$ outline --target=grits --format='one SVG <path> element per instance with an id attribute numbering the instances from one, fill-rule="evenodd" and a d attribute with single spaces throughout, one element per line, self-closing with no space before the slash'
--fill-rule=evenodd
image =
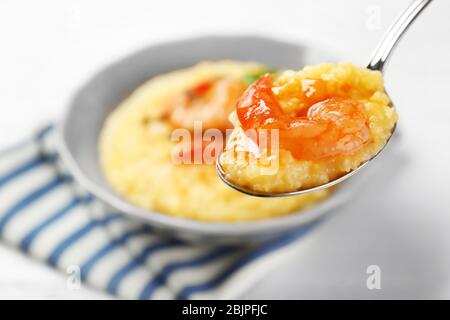
<path id="1" fill-rule="evenodd" d="M 258 154 L 247 150 L 245 157 L 236 158 L 235 154 L 242 141 L 246 140 L 244 131 L 235 111 L 230 117 L 235 127 L 234 131 L 220 160 L 227 179 L 235 184 L 252 189 L 259 192 L 285 192 L 318 186 L 333 180 L 354 169 L 380 151 L 386 143 L 397 120 L 397 115 L 391 107 L 389 98 L 384 91 L 383 79 L 381 72 L 356 67 L 350 64 L 322 64 L 306 67 L 300 71 L 285 71 L 274 80 L 272 90 L 282 109 L 286 113 L 295 112 L 300 105 L 299 98 L 305 85 L 305 79 L 320 79 L 325 85 L 319 94 L 323 97 L 329 97 L 351 98 L 363 104 L 361 110 L 365 113 L 369 136 L 369 140 L 363 144 L 355 151 L 349 154 L 344 154 L 316 159 L 298 159 L 289 151 L 280 147 L 279 152 L 273 152 L 270 162 L 277 163 L 276 170 L 266 170 L 272 163 L 261 161 L 269 159 L 266 153 Z"/>
<path id="2" fill-rule="evenodd" d="M 163 117 L 167 101 L 175 94 L 182 92 L 188 88 L 203 81 L 220 76 L 237 77 L 241 78 L 248 74 L 260 71 L 263 67 L 256 64 L 227 61 L 202 63 L 193 67 L 158 76 L 143 84 L 114 110 L 107 119 L 100 135 L 99 144 L 100 163 L 105 176 L 115 191 L 137 206 L 174 216 L 211 222 L 230 222 L 256 220 L 282 216 L 310 206 L 324 199 L 331 192 L 326 190 L 287 199 L 265 199 L 246 196 L 228 187 L 219 180 L 214 165 L 176 165 L 171 162 L 171 152 L 176 143 L 169 140 L 173 128 Z"/>

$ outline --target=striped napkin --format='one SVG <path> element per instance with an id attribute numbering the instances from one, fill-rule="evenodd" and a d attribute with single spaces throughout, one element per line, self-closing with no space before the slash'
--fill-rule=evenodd
<path id="1" fill-rule="evenodd" d="M 50 125 L 27 141 L 0 153 L 0 234 L 2 241 L 18 248 L 26 254 L 44 262 L 62 271 L 70 273 L 75 285 L 79 281 L 124 299 L 226 299 L 235 298 L 289 254 L 295 251 L 296 240 L 310 228 L 305 228 L 266 243 L 252 246 L 220 246 L 208 244 L 193 244 L 163 237 L 152 231 L 151 227 L 138 222 L 110 208 L 82 189 L 65 169 L 57 153 L 55 143 L 55 130 Z"/>

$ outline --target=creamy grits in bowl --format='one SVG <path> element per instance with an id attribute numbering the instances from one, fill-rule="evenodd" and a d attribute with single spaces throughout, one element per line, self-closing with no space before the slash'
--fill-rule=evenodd
<path id="1" fill-rule="evenodd" d="M 117 107 L 108 117 L 100 135 L 99 145 L 101 166 L 108 181 L 118 193 L 135 205 L 169 215 L 209 222 L 240 222 L 279 217 L 309 207 L 322 200 L 330 193 L 329 189 L 287 199 L 266 199 L 247 196 L 224 185 L 216 174 L 214 164 L 178 164 L 171 160 L 171 154 L 177 143 L 171 140 L 171 132 L 181 124 L 190 129 L 191 123 L 186 119 L 194 107 L 183 111 L 184 115 L 178 122 L 167 114 L 173 100 L 193 89 L 205 87 L 209 82 L 219 78 L 243 83 L 238 96 L 232 96 L 232 108 L 245 89 L 245 79 L 251 75 L 263 72 L 264 67 L 254 63 L 244 63 L 233 61 L 220 61 L 218 62 L 203 62 L 191 67 L 158 76 L 143 84 Z M 209 102 L 204 108 L 218 108 Z M 222 115 L 226 121 L 232 109 Z M 219 106 L 219 110 L 214 110 L 215 116 L 221 111 L 224 106 Z M 201 120 L 201 115 L 195 114 L 194 119 Z M 229 92 L 222 92 L 223 95 L 234 95 Z M 216 128 L 221 125 L 217 122 L 212 126 Z"/>
<path id="2" fill-rule="evenodd" d="M 364 173 L 334 188 L 287 199 L 262 199 L 241 194 L 222 183 L 216 173 L 214 163 L 177 163 L 174 159 L 178 145 L 172 134 L 177 130 L 191 133 L 196 130 L 193 121 L 200 117 L 204 125 L 202 133 L 209 128 L 223 133 L 235 126 L 227 118 L 235 108 L 235 102 L 256 79 L 264 74 L 298 68 L 338 59 L 316 45 L 301 45 L 255 36 L 210 36 L 178 41 L 152 46 L 109 66 L 88 81 L 75 95 L 60 125 L 60 153 L 67 167 L 82 186 L 112 208 L 139 220 L 168 235 L 186 240 L 225 243 L 255 242 L 268 240 L 295 232 L 305 232 L 331 212 L 346 202 L 364 180 Z M 374 81 L 374 87 L 379 86 L 378 77 L 369 75 L 361 78 L 355 73 L 356 81 Z M 197 144 L 195 137 L 189 151 L 205 150 L 204 143 Z M 381 94 L 368 104 L 385 103 Z"/>

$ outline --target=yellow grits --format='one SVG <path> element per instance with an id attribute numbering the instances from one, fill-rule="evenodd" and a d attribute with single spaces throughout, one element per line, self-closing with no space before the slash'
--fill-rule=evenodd
<path id="1" fill-rule="evenodd" d="M 296 197 L 281 199 L 264 199 L 244 195 L 228 187 L 218 178 L 213 165 L 176 165 L 171 162 L 171 152 L 176 144 L 169 139 L 173 128 L 162 118 L 168 99 L 199 83 L 209 79 L 222 76 L 242 78 L 246 75 L 261 71 L 262 66 L 256 64 L 227 61 L 202 63 L 193 67 L 158 76 L 143 84 L 115 109 L 106 120 L 99 139 L 99 151 L 101 166 L 104 174 L 114 190 L 135 205 L 151 210 L 175 216 L 211 222 L 231 222 L 255 220 L 282 216 L 310 206 L 322 200 L 330 193 L 326 190 Z"/>
<path id="2" fill-rule="evenodd" d="M 267 160 L 267 155 L 256 155 L 249 151 L 246 156 L 236 160 L 232 151 L 246 138 L 234 111 L 230 118 L 236 127 L 227 145 L 227 151 L 222 154 L 221 162 L 226 174 L 226 178 L 236 184 L 261 192 L 277 192 L 292 191 L 321 185 L 335 179 L 356 168 L 363 162 L 369 159 L 379 152 L 386 143 L 397 120 L 397 115 L 391 107 L 389 98 L 384 91 L 383 77 L 380 72 L 357 67 L 350 64 L 341 63 L 337 64 L 322 64 L 306 67 L 300 71 L 285 71 L 275 79 L 272 90 L 280 102 L 283 109 L 288 112 L 294 111 L 298 103 L 297 97 L 302 89 L 302 79 L 322 79 L 326 81 L 326 92 L 331 96 L 336 96 L 352 98 L 364 104 L 371 139 L 354 153 L 349 155 L 344 155 L 316 160 L 299 160 L 293 157 L 289 151 L 281 149 L 280 152 L 274 152 L 271 159 L 263 165 L 260 159 Z M 267 170 L 273 163 L 277 163 L 276 170 Z"/>

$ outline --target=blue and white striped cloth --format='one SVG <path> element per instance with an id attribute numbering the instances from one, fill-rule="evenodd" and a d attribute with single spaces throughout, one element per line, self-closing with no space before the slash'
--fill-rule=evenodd
<path id="1" fill-rule="evenodd" d="M 110 209 L 78 186 L 61 163 L 56 151 L 54 130 L 50 125 L 28 141 L 0 153 L 0 234 L 2 241 L 19 248 L 25 253 L 63 271 L 75 267 L 84 283 L 125 299 L 216 299 L 235 298 L 280 261 L 296 247 L 292 244 L 305 230 L 289 235 L 268 243 L 252 247 L 232 247 L 190 244 L 163 238 L 152 232 L 151 228 Z"/>

